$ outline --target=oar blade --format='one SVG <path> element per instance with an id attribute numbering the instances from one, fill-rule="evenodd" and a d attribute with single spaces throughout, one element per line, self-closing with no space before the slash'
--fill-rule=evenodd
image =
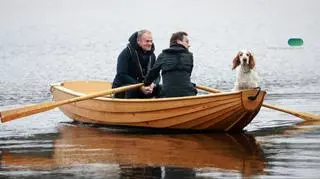
<path id="1" fill-rule="evenodd" d="M 320 120 L 320 115 L 314 115 L 310 113 L 304 112 L 299 113 L 301 114 L 297 114 L 301 116 L 300 117 L 306 120 Z"/>
<path id="2" fill-rule="evenodd" d="M 265 103 L 263 103 L 263 106 L 268 108 L 276 110 L 290 114 L 291 114 L 302 119 L 307 120 L 320 120 L 320 116 L 305 112 L 299 112 L 294 110 L 281 108 L 281 107 L 276 106 Z"/>
<path id="3" fill-rule="evenodd" d="M 0 112 L 0 118 L 2 123 L 10 121 L 15 119 L 24 117 L 35 114 L 50 110 L 56 107 L 56 103 L 49 102 L 45 103 L 26 106 L 19 108 L 9 110 Z"/>
<path id="4" fill-rule="evenodd" d="M 305 120 L 307 121 L 320 120 L 320 115 L 315 115 L 310 113 L 304 112 L 300 112 L 288 109 L 286 109 L 276 106 L 264 103 L 263 102 L 262 106 L 272 109 L 287 113 L 295 116 Z M 197 88 L 203 90 L 213 93 L 217 93 L 221 92 L 220 90 L 204 86 L 198 85 L 196 85 Z"/>

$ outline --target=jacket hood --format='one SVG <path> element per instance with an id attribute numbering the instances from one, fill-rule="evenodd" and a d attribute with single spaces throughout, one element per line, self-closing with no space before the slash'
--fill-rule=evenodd
<path id="1" fill-rule="evenodd" d="M 176 45 L 171 45 L 170 48 L 164 49 L 163 52 L 168 53 L 179 53 L 184 52 L 188 53 L 190 51 L 182 45 L 178 44 L 174 44 Z"/>
<path id="2" fill-rule="evenodd" d="M 128 40 L 130 45 L 137 50 L 142 51 L 144 50 L 139 46 L 139 44 L 137 42 L 138 31 L 136 32 L 135 32 L 130 36 Z M 155 48 L 154 43 L 152 45 L 151 52 L 154 52 Z"/>

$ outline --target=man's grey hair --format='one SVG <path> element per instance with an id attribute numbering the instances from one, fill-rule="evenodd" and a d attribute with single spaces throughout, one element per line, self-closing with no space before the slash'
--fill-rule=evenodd
<path id="1" fill-rule="evenodd" d="M 138 31 L 137 38 L 138 39 L 140 39 L 143 34 L 147 33 L 151 33 L 151 31 L 145 29 Z"/>

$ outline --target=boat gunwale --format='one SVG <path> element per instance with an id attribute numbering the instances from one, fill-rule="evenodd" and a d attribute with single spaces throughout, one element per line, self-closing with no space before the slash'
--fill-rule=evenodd
<path id="1" fill-rule="evenodd" d="M 96 100 L 112 102 L 124 102 L 131 103 L 142 102 L 140 103 L 147 102 L 170 101 L 179 101 L 193 99 L 198 99 L 216 96 L 235 95 L 236 95 L 245 91 L 253 91 L 251 90 L 259 91 L 255 89 L 247 89 L 245 90 L 235 91 L 216 93 L 212 93 L 204 94 L 193 96 L 174 97 L 166 98 L 158 98 L 138 99 L 123 99 L 117 98 L 97 97 L 90 100 Z M 63 86 L 63 82 L 59 82 L 61 83 L 55 83 L 51 85 L 51 90 L 52 92 L 55 88 L 56 89 L 68 94 L 79 97 L 87 95 L 88 94 L 83 93 L 67 88 Z M 95 82 L 105 82 L 103 81 L 92 81 Z M 90 83 L 90 80 L 86 82 Z"/>

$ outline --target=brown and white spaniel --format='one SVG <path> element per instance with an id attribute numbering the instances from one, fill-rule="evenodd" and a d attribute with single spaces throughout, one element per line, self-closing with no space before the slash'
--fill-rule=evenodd
<path id="1" fill-rule="evenodd" d="M 236 79 L 233 90 L 238 90 L 254 88 L 258 87 L 259 78 L 255 68 L 256 61 L 255 58 L 252 53 L 247 50 L 242 50 L 237 53 L 233 60 L 233 65 L 232 70 L 237 70 Z"/>

